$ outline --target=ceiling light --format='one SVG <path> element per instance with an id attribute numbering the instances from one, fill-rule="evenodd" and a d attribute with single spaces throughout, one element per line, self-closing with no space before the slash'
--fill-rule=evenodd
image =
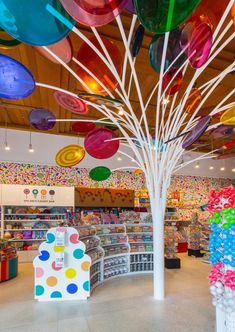
<path id="1" fill-rule="evenodd" d="M 118 161 L 122 161 L 122 159 L 119 155 L 117 158 Z"/>
<path id="2" fill-rule="evenodd" d="M 29 144 L 28 152 L 29 151 L 31 153 L 35 152 L 34 151 L 33 146 L 32 148 L 32 144 Z"/>
<path id="3" fill-rule="evenodd" d="M 123 114 L 124 116 L 124 113 L 121 109 L 120 111 L 119 109 L 118 114 L 122 116 Z"/>
<path id="4" fill-rule="evenodd" d="M 220 170 L 223 171 L 225 170 L 225 167 L 221 167 Z"/>
<path id="5" fill-rule="evenodd" d="M 135 159 L 133 158 L 130 160 L 133 162 L 135 162 Z"/>
<path id="6" fill-rule="evenodd" d="M 6 141 L 4 144 L 4 148 L 6 151 L 10 151 L 10 147 Z"/>
<path id="7" fill-rule="evenodd" d="M 30 131 L 29 140 L 29 144 L 28 151 L 31 153 L 35 152 L 34 151 L 32 144 L 31 137 L 31 133 Z"/>
<path id="8" fill-rule="evenodd" d="M 214 166 L 210 166 L 209 169 L 212 170 L 214 169 Z"/>
<path id="9" fill-rule="evenodd" d="M 162 105 L 166 105 L 171 101 L 167 98 L 163 98 L 162 103 Z"/>
<path id="10" fill-rule="evenodd" d="M 232 172 L 235 172 L 235 168 L 234 169 L 233 167 Z"/>
<path id="11" fill-rule="evenodd" d="M 200 168 L 199 162 L 197 162 L 197 165 L 196 163 L 195 168 L 198 168 L 196 169 Z"/>

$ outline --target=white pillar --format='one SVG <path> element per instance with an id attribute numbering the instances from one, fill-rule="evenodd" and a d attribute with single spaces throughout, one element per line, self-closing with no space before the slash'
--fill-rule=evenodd
<path id="1" fill-rule="evenodd" d="M 162 199 L 158 200 L 154 199 L 151 204 L 153 223 L 153 255 L 154 269 L 153 278 L 154 298 L 157 300 L 163 300 L 165 296 L 165 287 L 164 264 L 164 212 L 163 214 L 164 208 L 160 205 L 162 205 Z"/>

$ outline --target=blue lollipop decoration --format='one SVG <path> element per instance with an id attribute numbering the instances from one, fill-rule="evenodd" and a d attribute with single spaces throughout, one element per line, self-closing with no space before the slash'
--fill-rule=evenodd
<path id="1" fill-rule="evenodd" d="M 0 98 L 4 98 L 8 99 L 15 100 L 27 97 L 32 94 L 35 88 L 35 81 L 32 75 L 26 67 L 19 62 L 7 56 L 0 54 Z"/>

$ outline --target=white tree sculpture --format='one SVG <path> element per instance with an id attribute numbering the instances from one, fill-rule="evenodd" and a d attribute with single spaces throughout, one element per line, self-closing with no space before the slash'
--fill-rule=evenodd
<path id="1" fill-rule="evenodd" d="M 233 23 L 230 17 L 230 13 L 234 0 L 230 0 L 229 4 L 213 34 L 213 43 L 209 58 L 203 66 L 196 70 L 182 97 L 177 99 L 179 93 L 175 94 L 168 105 L 163 103 L 167 88 L 163 91 L 163 77 L 177 59 L 164 71 L 167 47 L 168 47 L 169 32 L 165 33 L 159 80 L 153 88 L 146 103 L 144 103 L 135 67 L 135 61 L 130 52 L 131 43 L 137 20 L 137 16 L 133 15 L 128 37 L 126 34 L 120 16 L 115 17 L 126 50 L 123 63 L 123 74 L 120 78 L 118 73 L 97 29 L 93 27 L 90 28 L 103 50 L 105 57 L 78 28 L 74 27 L 72 31 L 93 49 L 110 70 L 118 82 L 118 86 L 113 95 L 104 84 L 78 60 L 74 58 L 72 59 L 100 84 L 111 98 L 119 98 L 125 106 L 116 108 L 99 105 L 90 102 L 86 102 L 100 112 L 102 118 L 93 121 L 103 124 L 112 122 L 119 130 L 121 135 L 116 139 L 120 140 L 121 146 L 129 147 L 130 153 L 125 153 L 120 149 L 119 153 L 124 155 L 132 160 L 134 158 L 136 165 L 128 168 L 140 168 L 144 173 L 149 194 L 153 221 L 154 267 L 153 279 L 154 289 L 154 298 L 160 300 L 164 299 L 164 216 L 166 207 L 167 193 L 170 183 L 172 174 L 183 167 L 200 159 L 210 158 L 215 151 L 208 152 L 193 160 L 187 162 L 179 163 L 185 151 L 182 147 L 184 135 L 165 144 L 164 143 L 194 128 L 198 121 L 197 113 L 208 98 L 227 75 L 235 70 L 235 61 L 218 75 L 199 88 L 202 96 L 202 100 L 194 113 L 190 116 L 184 111 L 187 99 L 197 79 L 217 55 L 233 40 L 235 35 Z M 153 140 L 147 115 L 149 103 L 153 98 L 157 98 L 155 131 Z M 235 102 L 225 104 L 235 94 L 235 88 L 225 96 L 221 96 L 221 102 L 210 112 L 211 116 L 235 105 Z M 43 47 L 58 61 L 73 75 L 86 91 L 93 93 L 83 80 L 66 64 L 47 47 Z M 133 83 L 135 86 L 142 115 L 139 119 L 134 111 L 129 98 Z M 77 98 L 75 93 L 42 83 L 37 83 L 38 86 L 61 91 Z M 188 58 L 179 69 L 184 73 L 188 68 Z M 126 72 L 129 64 L 131 71 L 131 75 L 129 78 Z M 53 8 L 48 8 L 52 15 L 57 15 Z M 63 119 L 57 119 L 57 121 L 77 121 Z M 166 118 L 166 107 L 170 109 Z M 92 121 L 90 120 L 80 119 L 78 121 Z M 211 130 L 213 126 L 209 126 L 207 130 Z M 121 109 L 122 115 L 118 114 Z M 66 23 L 64 18 L 62 23 Z"/>

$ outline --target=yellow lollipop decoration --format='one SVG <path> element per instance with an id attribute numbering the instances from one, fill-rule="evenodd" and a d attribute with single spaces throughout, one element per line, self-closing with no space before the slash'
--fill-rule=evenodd
<path id="1" fill-rule="evenodd" d="M 227 125 L 235 125 L 235 106 L 233 106 L 233 107 L 225 111 L 222 115 L 220 119 L 220 122 Z"/>
<path id="2" fill-rule="evenodd" d="M 79 145 L 68 145 L 60 150 L 57 154 L 55 159 L 57 164 L 60 166 L 65 167 L 69 167 L 77 165 L 78 163 L 82 161 L 85 156 L 85 151 L 83 147 Z"/>

